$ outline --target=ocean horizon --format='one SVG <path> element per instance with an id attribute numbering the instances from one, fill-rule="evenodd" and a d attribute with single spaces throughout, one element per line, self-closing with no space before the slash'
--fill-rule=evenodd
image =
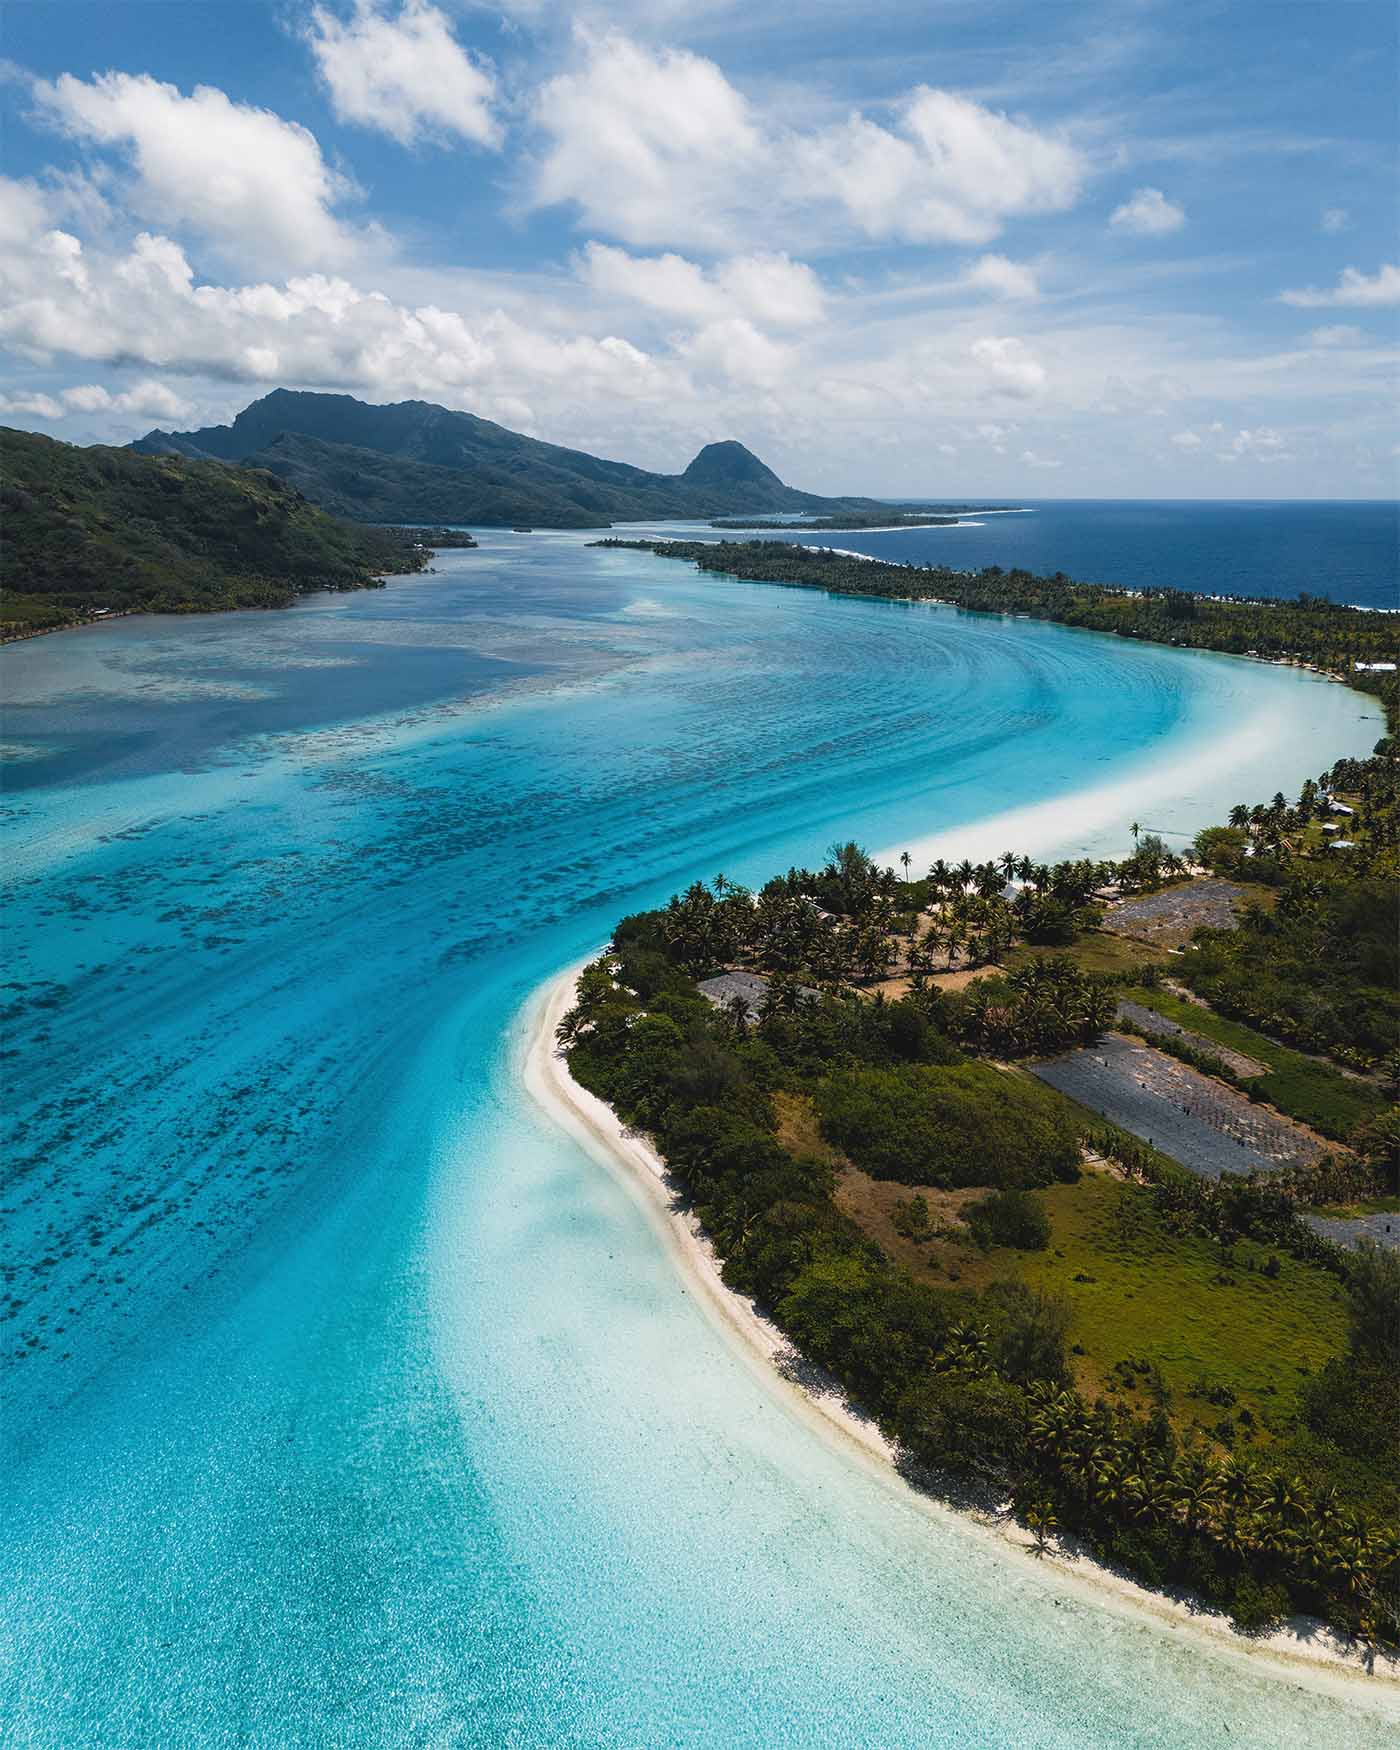
<path id="1" fill-rule="evenodd" d="M 901 563 L 942 564 L 973 569 L 992 564 L 1046 574 L 1062 571 L 1077 581 L 1281 599 L 1308 592 L 1346 605 L 1393 610 L 1400 607 L 1400 501 L 1392 499 L 1341 500 L 1179 499 L 987 499 L 986 506 L 1015 504 L 1014 511 L 966 515 L 959 526 L 814 533 L 809 540 Z M 698 523 L 685 525 L 689 536 L 704 530 L 709 538 L 744 539 Z M 948 493 L 946 503 L 973 505 L 978 501 Z"/>

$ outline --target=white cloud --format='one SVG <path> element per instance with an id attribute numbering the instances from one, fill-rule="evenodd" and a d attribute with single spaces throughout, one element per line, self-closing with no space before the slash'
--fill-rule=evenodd
<path id="1" fill-rule="evenodd" d="M 1285 291 L 1280 295 L 1283 302 L 1300 308 L 1345 307 L 1380 307 L 1400 304 L 1400 265 L 1384 264 L 1370 277 L 1353 267 L 1343 269 L 1336 286 L 1329 289 L 1307 288 Z"/>
<path id="2" fill-rule="evenodd" d="M 367 0 L 357 0 L 352 17 L 344 21 L 317 5 L 306 35 L 338 118 L 382 131 L 406 146 L 424 137 L 454 136 L 492 147 L 500 142 L 500 129 L 492 109 L 495 92 L 494 76 L 458 45 L 445 14 L 425 0 L 406 0 L 396 18 L 386 16 Z"/>
<path id="3" fill-rule="evenodd" d="M 1022 452 L 1022 462 L 1037 469 L 1055 470 L 1063 465 L 1060 460 L 1039 455 L 1033 450 L 1028 449 Z"/>
<path id="4" fill-rule="evenodd" d="M 820 282 L 809 267 L 783 254 L 734 257 L 710 272 L 674 252 L 655 257 L 638 257 L 611 246 L 593 242 L 587 245 L 579 262 L 581 277 L 596 289 L 687 320 L 708 321 L 738 314 L 764 325 L 793 329 L 809 326 L 823 319 L 824 300 Z"/>
<path id="5" fill-rule="evenodd" d="M 188 228 L 211 240 L 237 261 L 295 267 L 341 263 L 353 252 L 353 241 L 330 208 L 349 188 L 327 165 L 311 132 L 266 110 L 233 102 L 219 89 L 200 85 L 186 98 L 175 86 L 147 77 L 108 72 L 87 83 L 66 73 L 54 82 L 36 81 L 33 89 L 42 111 L 71 137 L 129 152 L 135 174 L 128 200 L 140 216 L 177 229 Z"/>
<path id="6" fill-rule="evenodd" d="M 1144 236 L 1164 235 L 1180 229 L 1186 223 L 1186 214 L 1182 207 L 1168 199 L 1160 189 L 1143 187 L 1137 190 L 1129 200 L 1115 209 L 1109 219 L 1110 226 Z"/>
<path id="7" fill-rule="evenodd" d="M 1361 343 L 1364 338 L 1362 331 L 1354 325 L 1338 324 L 1315 328 L 1310 332 L 1309 339 L 1315 346 L 1328 347 L 1350 346 Z"/>
<path id="8" fill-rule="evenodd" d="M 52 397 L 43 393 L 21 393 L 16 395 L 0 394 L 0 414 L 54 420 L 64 418 L 65 408 Z"/>
<path id="9" fill-rule="evenodd" d="M 687 362 L 731 382 L 764 385 L 776 383 L 791 362 L 791 356 L 787 348 L 762 333 L 749 321 L 741 317 L 731 317 L 708 325 L 677 344 L 677 351 Z"/>
<path id="10" fill-rule="evenodd" d="M 533 175 L 534 204 L 575 203 L 590 226 L 636 244 L 685 243 L 721 251 L 818 237 L 828 246 L 843 234 L 914 241 L 986 242 L 1017 214 L 1064 210 L 1074 202 L 1087 167 L 1072 144 L 950 92 L 919 86 L 896 105 L 891 127 L 855 111 L 840 123 L 797 131 L 752 105 L 713 62 L 682 49 L 651 50 L 615 32 L 601 37 L 580 30 L 581 63 L 544 84 L 534 103 L 534 120 L 548 143 Z"/>
<path id="11" fill-rule="evenodd" d="M 783 254 L 741 256 L 724 263 L 716 273 L 723 292 L 757 321 L 784 328 L 801 328 L 821 321 L 824 314 L 824 298 L 820 282 L 810 267 Z"/>
<path id="12" fill-rule="evenodd" d="M 681 49 L 652 52 L 617 34 L 597 39 L 580 32 L 585 49 L 584 66 L 548 81 L 537 95 L 533 117 L 551 143 L 537 169 L 533 190 L 535 205 L 575 202 L 592 225 L 641 245 L 678 239 L 724 248 L 734 231 L 733 210 L 746 194 L 757 194 L 755 180 L 763 170 L 763 140 L 748 104 L 713 63 Z"/>
<path id="13" fill-rule="evenodd" d="M 999 254 L 988 254 L 981 257 L 967 269 L 962 278 L 962 283 L 969 288 L 988 291 L 1009 299 L 1030 300 L 1038 297 L 1038 287 L 1034 271 Z"/>
<path id="14" fill-rule="evenodd" d="M 1324 233 L 1335 234 L 1344 230 L 1349 226 L 1350 216 L 1347 210 L 1339 207 L 1332 207 L 1323 210 L 1320 218 L 1319 227 Z"/>
<path id="15" fill-rule="evenodd" d="M 1228 451 L 1219 452 L 1219 459 L 1231 463 L 1247 458 L 1262 462 L 1275 462 L 1289 459 L 1283 440 L 1279 433 L 1271 428 L 1262 427 L 1255 429 L 1238 429 Z"/>
<path id="16" fill-rule="evenodd" d="M 795 155 L 808 193 L 834 189 L 861 230 L 870 236 L 919 241 L 984 242 L 997 235 L 1008 216 L 1066 209 L 1076 199 L 1085 168 L 1079 153 L 1066 143 L 956 94 L 921 86 L 900 106 L 896 132 L 855 113 L 844 125 L 798 140 Z"/>
<path id="17" fill-rule="evenodd" d="M 1015 337 L 984 337 L 974 342 L 970 348 L 972 356 L 987 373 L 998 392 L 1020 398 L 1027 398 L 1037 394 L 1046 386 L 1047 374 L 1044 368 L 1032 355 L 1023 341 Z"/>
<path id="18" fill-rule="evenodd" d="M 87 413 L 114 412 L 177 421 L 188 419 L 197 411 L 196 404 L 178 395 L 166 385 L 154 379 L 146 379 L 116 394 L 97 384 L 77 385 L 64 389 L 61 396 L 67 408 Z"/>
<path id="19" fill-rule="evenodd" d="M 223 287 L 198 280 L 178 243 L 144 232 L 123 249 L 96 251 L 64 231 L 44 228 L 43 196 L 33 186 L 0 180 L 0 235 L 10 239 L 0 254 L 0 340 L 36 363 L 60 357 L 124 363 L 265 387 L 279 381 L 316 387 L 459 398 L 466 392 L 488 407 L 496 394 L 519 408 L 527 391 L 542 386 L 572 397 L 608 396 L 621 403 L 693 393 L 684 375 L 615 335 L 597 339 L 525 323 L 497 307 L 468 316 L 428 303 L 406 306 L 340 277 L 317 274 Z M 171 415 L 170 391 L 149 381 L 110 399 L 110 410 Z M 105 392 L 98 385 L 78 384 L 73 405 L 96 411 Z"/>
<path id="20" fill-rule="evenodd" d="M 1202 440 L 1193 430 L 1188 429 L 1172 434 L 1170 441 L 1184 451 L 1196 451 L 1202 446 Z"/>

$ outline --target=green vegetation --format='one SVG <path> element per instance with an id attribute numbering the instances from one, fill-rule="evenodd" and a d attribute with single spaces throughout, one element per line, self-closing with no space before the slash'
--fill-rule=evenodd
<path id="1" fill-rule="evenodd" d="M 910 1459 L 1008 1492 L 1029 1525 L 1072 1527 L 1151 1584 L 1186 1583 L 1251 1628 L 1298 1608 L 1370 1637 L 1400 1637 L 1400 1476 L 1392 1459 L 1400 1431 L 1393 1375 L 1375 1365 L 1387 1316 L 1400 1325 L 1400 1262 L 1339 1251 L 1298 1218 L 1294 1177 L 1204 1183 L 1014 1069 L 990 1061 L 1097 1034 L 1117 1002 L 1114 975 L 1088 975 L 1069 958 L 1102 880 L 1126 886 L 1153 878 L 1148 865 L 1027 867 L 1015 899 L 999 890 L 1023 860 L 933 870 L 917 881 L 875 868 L 855 845 L 838 845 L 821 871 L 790 870 L 755 895 L 721 879 L 619 924 L 608 953 L 586 971 L 560 1033 L 574 1075 L 655 1139 L 719 1251 L 727 1283 L 757 1298 L 804 1353 L 834 1374 L 904 1447 Z M 918 961 L 971 922 L 985 952 L 994 937 L 1025 963 L 951 993 Z M 761 1015 L 709 1003 L 693 981 L 737 965 L 768 975 Z M 1015 939 L 1031 929 L 1070 936 L 1070 952 L 1028 953 Z M 1248 1036 L 1240 1046 L 1286 1074 L 1298 1055 Z M 1343 1161 L 1318 1176 L 1334 1199 L 1365 1173 Z M 860 993 L 903 963 L 907 994 Z M 1111 1164 L 1083 1173 L 1086 1154 Z M 1158 880 L 1171 871 L 1152 846 Z"/>
<path id="2" fill-rule="evenodd" d="M 377 586 L 380 574 L 420 570 L 427 556 L 411 533 L 356 527 L 335 521 L 272 476 L 174 457 L 149 457 L 107 448 L 80 449 L 38 435 L 0 429 L 5 535 L 0 553 L 1 627 L 6 638 L 77 623 L 99 612 L 188 612 L 289 605 L 299 594 Z"/>
<path id="3" fill-rule="evenodd" d="M 1300 1393 L 1311 1376 L 1344 1347 L 1347 1327 L 1345 1291 L 1334 1275 L 1265 1241 L 1236 1236 L 1227 1244 L 1177 1219 L 1176 1212 L 1135 1186 L 1101 1174 L 1086 1174 L 1081 1183 L 1045 1194 L 1054 1248 L 1016 1262 L 1017 1275 L 1043 1293 L 1063 1296 L 1071 1310 L 1070 1335 L 1087 1353 L 1078 1373 L 1083 1387 L 1144 1414 L 1160 1404 L 1181 1435 L 1212 1439 L 1226 1409 L 1236 1424 L 1225 1440 L 1242 1451 L 1288 1439 L 1297 1430 Z M 1134 1381 L 1124 1380 L 1118 1363 L 1134 1357 Z"/>
<path id="4" fill-rule="evenodd" d="M 1362 1069 L 1373 1064 L 1400 1040 L 1400 962 L 1395 925 L 1394 878 L 1367 874 L 1361 864 L 1313 859 L 1289 875 L 1272 912 L 1250 907 L 1235 931 L 1201 930 L 1178 970 L 1183 981 L 1220 1010 L 1312 1051 L 1326 1051 Z"/>
<path id="5" fill-rule="evenodd" d="M 915 1063 L 887 1068 L 836 1068 L 819 1086 L 815 1097 L 824 1136 L 871 1176 L 915 1185 L 1025 1187 L 1078 1176 L 1079 1139 L 1064 1122 L 1062 1106 L 1052 1092 L 1029 1079 L 979 1062 L 935 1067 Z"/>

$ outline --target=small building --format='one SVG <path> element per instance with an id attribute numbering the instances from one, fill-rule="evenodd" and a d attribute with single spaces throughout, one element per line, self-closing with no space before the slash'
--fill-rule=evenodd
<path id="1" fill-rule="evenodd" d="M 1350 817 L 1354 815 L 1354 810 L 1351 806 L 1335 801 L 1329 801 L 1329 809 L 1331 813 Z"/>
<path id="2" fill-rule="evenodd" d="M 732 971 L 701 981 L 697 987 L 707 1000 L 717 1008 L 728 1010 L 737 997 L 744 1003 L 746 1016 L 751 1023 L 759 1019 L 769 982 L 766 977 L 746 971 Z"/>
<path id="3" fill-rule="evenodd" d="M 770 980 L 766 976 L 742 970 L 723 973 L 699 982 L 697 987 L 710 1003 L 719 1009 L 728 1010 L 736 998 L 743 1002 L 747 1019 L 752 1023 L 759 1021 Z M 798 991 L 804 997 L 815 1000 L 821 993 L 808 987 L 798 986 Z"/>
<path id="4" fill-rule="evenodd" d="M 1357 841 L 1346 839 L 1338 838 L 1327 841 L 1327 848 L 1333 850 L 1349 850 L 1357 847 Z"/>
<path id="5" fill-rule="evenodd" d="M 1354 669 L 1358 672 L 1385 673 L 1392 673 L 1397 672 L 1397 663 L 1389 661 L 1364 662 L 1359 660 L 1354 663 Z"/>

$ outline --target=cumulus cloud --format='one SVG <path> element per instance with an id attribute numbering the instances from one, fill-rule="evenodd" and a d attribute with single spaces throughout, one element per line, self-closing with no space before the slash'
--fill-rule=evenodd
<path id="1" fill-rule="evenodd" d="M 1380 307 L 1400 304 L 1400 264 L 1383 264 L 1372 277 L 1353 267 L 1343 269 L 1335 286 L 1331 288 L 1305 288 L 1285 291 L 1280 295 L 1283 302 L 1300 308 L 1345 307 Z"/>
<path id="2" fill-rule="evenodd" d="M 917 241 L 983 242 L 998 234 L 1005 219 L 1020 214 L 1062 210 L 1073 204 L 1085 172 L 1081 156 L 1069 144 L 951 92 L 920 86 L 900 107 L 893 131 L 856 114 L 841 126 L 798 141 L 796 156 L 810 192 L 834 188 L 857 224 L 867 235 Z"/>
<path id="3" fill-rule="evenodd" d="M 970 289 L 984 290 L 1009 299 L 1030 300 L 1037 298 L 1039 294 L 1035 273 L 1028 266 L 1014 262 L 1001 254 L 988 254 L 981 257 L 967 269 L 961 282 Z"/>
<path id="4" fill-rule="evenodd" d="M 735 212 L 761 166 L 764 140 L 747 102 L 712 62 L 683 50 L 650 51 L 615 33 L 603 38 L 580 37 L 586 49 L 584 66 L 548 81 L 537 96 L 533 118 L 550 143 L 536 171 L 533 193 L 536 205 L 575 202 L 592 225 L 639 244 L 681 240 L 724 248 L 735 230 Z"/>
<path id="5" fill-rule="evenodd" d="M 741 317 L 732 317 L 709 324 L 676 344 L 680 356 L 706 373 L 736 383 L 760 386 L 777 383 L 791 362 L 790 350 L 763 333 L 751 322 Z"/>
<path id="6" fill-rule="evenodd" d="M 1350 216 L 1348 210 L 1338 207 L 1331 207 L 1323 210 L 1318 226 L 1324 233 L 1335 234 L 1344 230 L 1349 226 Z"/>
<path id="7" fill-rule="evenodd" d="M 956 94 L 921 85 L 895 105 L 889 126 L 856 111 L 836 124 L 795 131 L 749 102 L 713 62 L 683 49 L 649 49 L 616 32 L 601 36 L 580 32 L 581 63 L 544 84 L 534 104 L 534 119 L 547 144 L 534 172 L 535 204 L 574 203 L 590 226 L 636 244 L 684 243 L 728 252 L 754 241 L 840 234 L 920 242 L 982 243 L 997 235 L 1006 219 L 1022 214 L 1063 210 L 1074 203 L 1085 173 L 1084 159 L 1070 143 Z"/>
<path id="8" fill-rule="evenodd" d="M 330 209 L 350 189 L 330 168 L 311 132 L 266 110 L 231 101 L 221 89 L 199 85 L 190 96 L 149 76 L 108 72 L 86 82 L 64 73 L 57 81 L 35 81 L 34 93 L 43 114 L 72 138 L 127 152 L 135 176 L 128 196 L 131 208 L 146 220 L 205 236 L 238 261 L 297 267 L 339 264 L 353 252 L 353 240 Z"/>
<path id="9" fill-rule="evenodd" d="M 1267 427 L 1262 427 L 1255 429 L 1238 429 L 1228 451 L 1219 452 L 1219 459 L 1228 462 L 1235 462 L 1246 458 L 1264 462 L 1275 462 L 1287 459 L 1288 453 L 1285 448 L 1283 439 L 1277 431 Z"/>
<path id="10" fill-rule="evenodd" d="M 26 392 L 12 395 L 0 392 L 0 414 L 11 416 L 55 420 L 64 418 L 65 408 L 54 398 L 44 393 Z"/>
<path id="11" fill-rule="evenodd" d="M 1173 444 L 1185 451 L 1194 451 L 1201 448 L 1203 440 L 1194 430 L 1186 429 L 1173 434 L 1170 440 Z"/>
<path id="12" fill-rule="evenodd" d="M 974 342 L 970 350 L 973 358 L 985 371 L 997 392 L 1019 398 L 1029 398 L 1039 393 L 1046 386 L 1047 374 L 1044 368 L 1033 356 L 1023 341 L 1016 337 L 984 337 Z"/>
<path id="13" fill-rule="evenodd" d="M 406 0 L 396 17 L 389 17 L 368 0 L 358 0 L 348 21 L 317 5 L 306 35 L 338 118 L 384 132 L 405 146 L 423 138 L 462 138 L 488 147 L 499 144 L 501 130 L 493 112 L 494 76 L 459 45 L 443 12 L 425 0 Z"/>
<path id="14" fill-rule="evenodd" d="M 62 398 L 67 408 L 87 413 L 112 412 L 177 421 L 191 418 L 196 411 L 196 404 L 180 396 L 166 385 L 155 379 L 147 379 L 115 394 L 99 384 L 76 385 L 63 390 Z"/>
<path id="15" fill-rule="evenodd" d="M 1144 236 L 1166 235 L 1182 228 L 1186 221 L 1185 209 L 1167 198 L 1161 190 L 1143 186 L 1127 201 L 1114 210 L 1109 221 L 1111 227 Z"/>
<path id="16" fill-rule="evenodd" d="M 580 275 L 596 289 L 687 320 L 712 321 L 738 314 L 770 327 L 803 328 L 823 319 L 824 299 L 819 279 L 809 267 L 783 254 L 734 257 L 709 272 L 687 259 L 671 252 L 657 257 L 637 257 L 612 246 L 591 242 L 582 253 Z"/>
<path id="17" fill-rule="evenodd" d="M 685 388 L 672 365 L 663 365 L 621 338 L 562 335 L 528 324 L 496 307 L 471 317 L 429 303 L 407 306 L 337 276 L 317 274 L 228 286 L 199 282 L 179 244 L 146 232 L 118 250 L 92 249 L 61 229 L 47 228 L 42 195 L 31 185 L 0 181 L 0 298 L 0 341 L 39 364 L 57 357 L 127 363 L 261 386 L 281 381 L 331 388 L 441 396 L 468 391 L 526 406 L 525 392 L 541 385 L 566 387 L 571 395 L 662 399 Z M 148 382 L 123 393 L 128 412 L 143 404 L 160 418 L 171 412 L 164 390 Z M 105 392 L 95 385 L 77 386 L 94 410 Z"/>
<path id="18" fill-rule="evenodd" d="M 1062 465 L 1061 461 L 1055 458 L 1043 456 L 1032 450 L 1028 449 L 1023 451 L 1021 459 L 1024 464 L 1039 469 L 1050 470 L 1059 469 Z"/>

